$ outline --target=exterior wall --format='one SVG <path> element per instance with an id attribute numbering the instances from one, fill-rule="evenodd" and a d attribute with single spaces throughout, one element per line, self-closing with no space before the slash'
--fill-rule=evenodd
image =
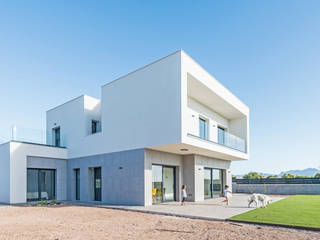
<path id="1" fill-rule="evenodd" d="M 232 177 L 230 168 L 231 164 L 231 161 L 227 161 L 209 158 L 204 156 L 195 155 L 195 201 L 200 201 L 204 200 L 204 168 L 206 167 L 210 168 L 223 169 L 223 188 L 225 184 L 226 185 L 232 186 Z"/>
<path id="2" fill-rule="evenodd" d="M 84 107 L 84 95 L 81 96 L 48 111 L 47 112 L 47 144 L 53 144 L 53 133 L 52 129 L 57 128 L 55 127 L 60 127 L 61 142 L 70 149 L 72 149 L 79 144 L 79 143 L 83 138 L 86 134 L 85 122 Z"/>
<path id="3" fill-rule="evenodd" d="M 145 150 L 145 205 L 152 205 L 152 164 L 155 164 L 171 166 L 175 166 L 177 170 L 176 173 L 176 191 L 177 201 L 181 201 L 181 195 L 180 191 L 183 184 L 187 186 L 188 201 L 200 201 L 204 200 L 204 168 L 207 167 L 219 169 L 223 169 L 223 185 L 228 184 L 231 189 L 232 183 L 232 177 L 230 169 L 231 162 L 197 155 L 185 155 L 185 156 L 168 153 L 157 151 L 149 150 Z"/>
<path id="4" fill-rule="evenodd" d="M 74 169 L 80 169 L 80 201 L 93 201 L 93 173 L 92 168 L 97 167 L 101 167 L 102 189 L 102 202 L 110 204 L 139 205 L 145 205 L 144 192 L 144 149 L 138 149 L 134 150 L 126 151 L 90 156 L 86 157 L 69 159 L 67 164 L 68 168 L 67 178 L 68 200 L 75 200 L 75 176 Z"/>
<path id="5" fill-rule="evenodd" d="M 226 160 L 247 160 L 249 157 L 249 125 L 249 108 L 243 103 L 233 94 L 205 70 L 196 62 L 184 52 L 182 50 L 181 55 L 181 101 L 182 105 L 181 109 L 182 113 L 182 143 L 202 149 L 202 151 L 194 151 L 194 154 L 198 154 Z M 190 136 L 189 134 L 199 136 L 198 125 L 198 118 L 199 114 L 209 120 L 209 137 L 211 141 L 217 142 L 217 126 L 220 125 L 228 128 L 228 132 L 244 139 L 247 144 L 247 152 L 245 153 L 222 146 L 218 146 L 210 142 L 206 142 Z M 240 120 L 244 117 L 244 121 Z"/>
<path id="6" fill-rule="evenodd" d="M 102 133 L 86 137 L 76 146 L 72 148 L 68 147 L 70 158 L 94 155 L 127 150 L 136 149 L 181 142 L 181 85 L 181 52 L 177 52 L 167 57 L 159 60 L 102 86 L 101 105 L 101 115 Z"/>
<path id="7" fill-rule="evenodd" d="M 96 120 L 100 122 L 100 129 L 101 127 L 101 103 L 99 99 L 93 98 L 89 96 L 84 95 L 84 107 L 85 127 L 85 136 L 92 135 L 92 120 Z"/>
<path id="8" fill-rule="evenodd" d="M 67 200 L 67 160 L 65 159 L 44 158 L 42 157 L 27 157 L 27 168 L 49 169 L 55 169 L 56 171 L 56 181 L 55 185 L 56 193 L 56 200 Z"/>
<path id="9" fill-rule="evenodd" d="M 0 144 L 0 203 L 9 203 L 10 201 L 10 143 Z"/>
<path id="10" fill-rule="evenodd" d="M 183 185 L 186 185 L 187 187 L 187 201 L 196 201 L 195 190 L 196 189 L 195 182 L 195 175 L 196 171 L 195 160 L 195 156 L 193 155 L 187 155 L 183 157 Z"/>
<path id="11" fill-rule="evenodd" d="M 188 122 L 188 133 L 190 133 L 194 135 L 199 136 L 199 117 L 204 117 L 207 121 L 208 119 L 209 133 L 209 140 L 216 142 L 217 142 L 218 130 L 217 132 L 218 126 L 218 125 L 228 129 L 229 125 L 229 121 L 227 119 L 216 113 L 212 110 L 193 99 L 189 97 L 188 98 L 188 110 L 187 119 L 184 120 Z"/>
<path id="12" fill-rule="evenodd" d="M 67 159 L 67 150 L 63 148 L 60 148 L 42 145 L 21 143 L 19 142 L 10 142 L 10 203 L 26 203 L 27 181 L 27 174 L 26 176 L 27 168 L 27 157 L 39 157 L 61 159 Z"/>
<path id="13" fill-rule="evenodd" d="M 284 195 L 293 195 L 304 194 L 309 195 L 307 194 L 315 195 L 320 194 L 320 184 L 239 184 L 233 183 L 233 192 L 240 193 L 259 193 L 263 194 Z"/>
<path id="14" fill-rule="evenodd" d="M 180 190 L 183 183 L 183 176 L 182 171 L 183 173 L 183 166 L 182 157 L 183 156 L 174 154 L 157 151 L 149 150 L 145 150 L 144 173 L 144 186 L 145 204 L 146 206 L 151 205 L 152 205 L 152 164 L 164 165 L 171 166 L 175 166 L 176 168 L 176 195 L 178 202 L 181 198 L 180 194 Z"/>

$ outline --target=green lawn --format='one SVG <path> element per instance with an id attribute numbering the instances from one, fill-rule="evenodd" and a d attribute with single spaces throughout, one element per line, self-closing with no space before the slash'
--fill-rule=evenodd
<path id="1" fill-rule="evenodd" d="M 259 208 L 230 218 L 230 220 L 234 220 L 243 221 L 264 223 L 279 224 L 285 225 L 307 227 L 316 228 L 320 228 L 320 195 L 297 195 L 276 202 L 271 204 L 266 208 Z"/>

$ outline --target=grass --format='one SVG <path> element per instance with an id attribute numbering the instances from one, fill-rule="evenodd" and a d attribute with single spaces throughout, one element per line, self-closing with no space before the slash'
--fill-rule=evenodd
<path id="1" fill-rule="evenodd" d="M 320 229 L 320 195 L 297 195 L 276 202 L 271 204 L 266 208 L 259 208 L 230 218 L 230 220 L 243 221 L 260 223 L 264 223 L 303 227 L 316 228 Z"/>

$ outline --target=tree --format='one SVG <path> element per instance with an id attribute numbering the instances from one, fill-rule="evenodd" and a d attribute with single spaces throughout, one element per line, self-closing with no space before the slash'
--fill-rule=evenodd
<path id="1" fill-rule="evenodd" d="M 234 175 L 232 175 L 232 179 L 236 179 L 238 178 Z"/>
<path id="2" fill-rule="evenodd" d="M 310 178 L 307 176 L 295 176 L 295 178 Z"/>
<path id="3" fill-rule="evenodd" d="M 274 179 L 279 177 L 276 175 L 271 175 L 266 178 L 268 179 Z"/>
<path id="4" fill-rule="evenodd" d="M 256 172 L 250 172 L 242 177 L 245 179 L 260 179 L 263 177 L 261 175 Z"/>
<path id="5" fill-rule="evenodd" d="M 316 178 L 320 178 L 320 172 L 319 172 L 313 177 Z"/>
<path id="6" fill-rule="evenodd" d="M 291 174 L 287 173 L 289 174 L 286 174 L 282 175 L 282 178 L 295 178 L 295 175 Z"/>

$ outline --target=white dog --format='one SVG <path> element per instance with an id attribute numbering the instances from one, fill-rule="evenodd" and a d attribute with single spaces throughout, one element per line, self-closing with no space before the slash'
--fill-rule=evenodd
<path id="1" fill-rule="evenodd" d="M 256 203 L 256 207 L 258 207 L 260 201 L 262 203 L 262 207 L 266 208 L 266 206 L 272 202 L 272 200 L 269 196 L 262 194 L 252 194 L 252 195 L 248 200 L 249 202 L 248 207 L 250 207 L 250 205 L 254 202 Z"/>

